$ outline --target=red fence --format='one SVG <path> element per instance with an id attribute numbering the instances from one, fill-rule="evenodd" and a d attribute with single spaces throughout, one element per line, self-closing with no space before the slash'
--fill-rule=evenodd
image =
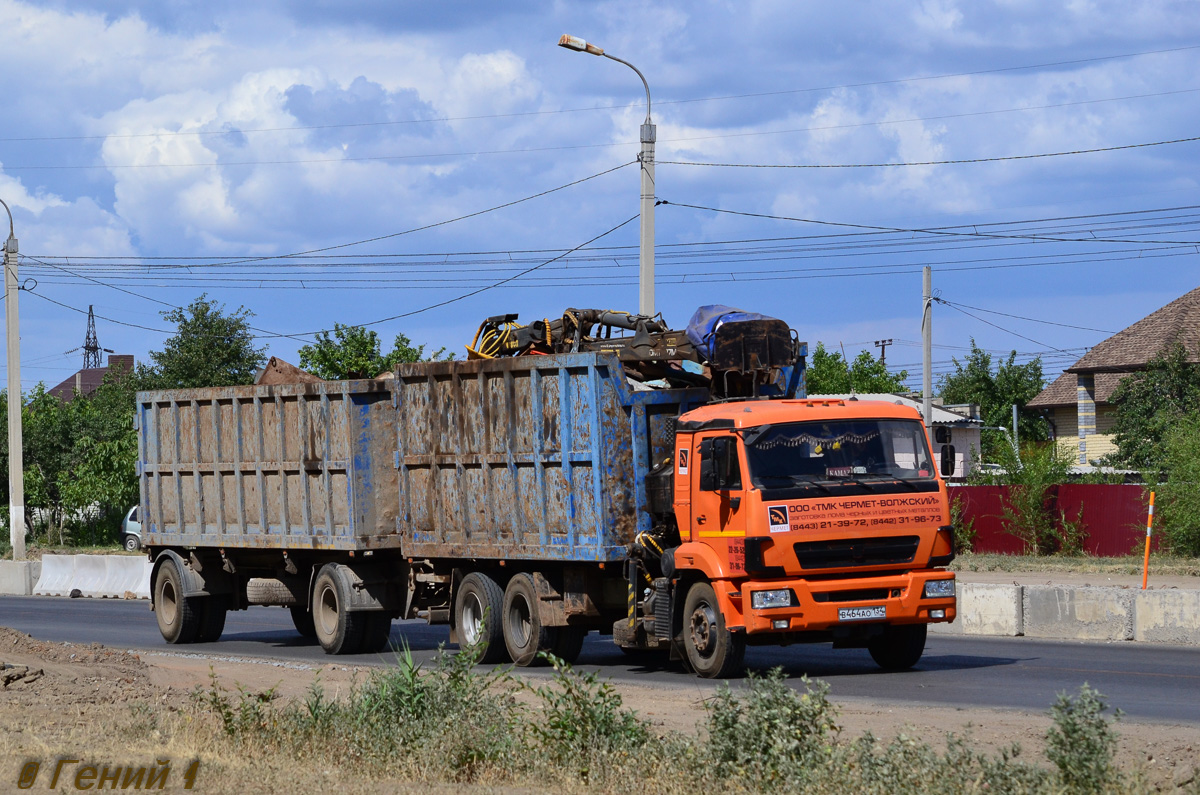
<path id="1" fill-rule="evenodd" d="M 1096 556 L 1119 556 L 1141 551 L 1144 547 L 1147 499 L 1144 489 L 1137 485 L 1062 484 L 1051 488 L 1047 496 L 1048 504 L 1056 516 L 1065 516 L 1068 521 L 1078 521 L 1083 528 L 1085 553 Z M 974 551 L 984 553 L 1023 554 L 1027 551 L 1023 542 L 1005 529 L 1002 512 L 1009 486 L 963 486 L 950 488 L 951 497 L 962 505 L 962 522 L 972 522 L 975 533 Z"/>

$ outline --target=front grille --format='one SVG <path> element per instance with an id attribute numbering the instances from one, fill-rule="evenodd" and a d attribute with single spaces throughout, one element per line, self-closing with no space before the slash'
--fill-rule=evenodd
<path id="1" fill-rule="evenodd" d="M 794 547 L 801 569 L 839 568 L 901 564 L 913 562 L 920 540 L 917 536 L 892 537 L 832 540 L 795 543 Z"/>
<path id="2" fill-rule="evenodd" d="M 854 602 L 886 600 L 889 596 L 889 589 L 871 589 L 827 592 L 811 594 L 815 602 Z"/>

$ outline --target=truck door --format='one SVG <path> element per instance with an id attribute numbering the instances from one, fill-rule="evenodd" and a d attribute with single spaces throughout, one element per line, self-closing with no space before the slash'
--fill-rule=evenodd
<path id="1" fill-rule="evenodd" d="M 745 503 L 743 468 L 737 438 L 727 434 L 699 438 L 696 453 L 697 465 L 692 469 L 695 473 L 692 483 L 692 539 L 709 545 L 719 552 L 727 552 L 731 570 L 744 570 L 744 540 L 746 533 L 746 513 L 749 507 Z"/>

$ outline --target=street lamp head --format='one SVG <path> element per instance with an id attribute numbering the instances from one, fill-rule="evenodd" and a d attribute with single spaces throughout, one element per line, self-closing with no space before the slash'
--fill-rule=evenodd
<path id="1" fill-rule="evenodd" d="M 594 45 L 590 44 L 583 39 L 564 34 L 558 42 L 558 46 L 568 49 L 581 52 L 586 52 L 598 56 L 604 55 L 604 50 Z"/>

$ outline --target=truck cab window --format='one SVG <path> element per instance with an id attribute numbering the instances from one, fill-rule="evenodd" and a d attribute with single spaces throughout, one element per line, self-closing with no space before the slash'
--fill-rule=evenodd
<path id="1" fill-rule="evenodd" d="M 741 468 L 735 439 L 727 437 L 702 440 L 700 446 L 700 490 L 707 491 L 742 490 Z"/>

